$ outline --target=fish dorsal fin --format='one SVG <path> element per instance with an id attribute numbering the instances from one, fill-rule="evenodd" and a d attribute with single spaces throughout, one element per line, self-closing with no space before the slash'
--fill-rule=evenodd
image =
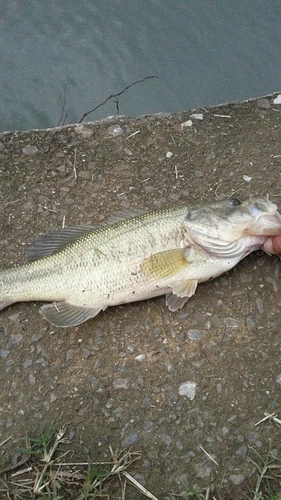
<path id="1" fill-rule="evenodd" d="M 31 261 L 43 258 L 54 254 L 61 250 L 70 243 L 75 241 L 86 234 L 98 228 L 100 226 L 69 226 L 71 227 L 66 227 L 60 230 L 52 231 L 40 236 L 27 250 L 26 255 L 27 259 Z"/>
<path id="2" fill-rule="evenodd" d="M 113 214 L 108 217 L 103 221 L 103 225 L 109 225 L 128 219 L 141 215 L 145 212 L 144 211 L 139 209 L 123 209 Z"/>
<path id="3" fill-rule="evenodd" d="M 152 255 L 146 259 L 142 262 L 141 267 L 142 271 L 148 276 L 155 279 L 162 279 L 174 275 L 190 265 L 187 259 L 188 249 L 184 248 L 176 249 L 174 249 L 156 253 Z"/>
<path id="4" fill-rule="evenodd" d="M 198 281 L 196 280 L 180 280 L 177 282 L 173 283 L 172 287 L 172 291 L 166 295 L 166 304 L 170 311 L 175 311 L 181 308 L 189 299 L 195 292 L 197 287 Z"/>
<path id="5" fill-rule="evenodd" d="M 67 327 L 76 326 L 84 322 L 89 319 L 94 317 L 102 310 L 104 310 L 103 307 L 89 307 L 77 306 L 69 303 L 65 301 L 44 305 L 40 310 L 41 315 L 48 321 L 53 325 L 59 327 Z"/>

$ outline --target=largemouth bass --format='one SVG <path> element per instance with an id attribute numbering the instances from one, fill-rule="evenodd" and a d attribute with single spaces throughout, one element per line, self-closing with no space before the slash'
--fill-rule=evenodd
<path id="1" fill-rule="evenodd" d="M 44 235 L 28 251 L 29 263 L 0 270 L 0 310 L 15 302 L 36 300 L 54 302 L 42 307 L 40 312 L 52 325 L 64 327 L 79 325 L 110 306 L 141 300 L 165 294 L 168 308 L 172 311 L 180 309 L 195 292 L 197 284 L 215 277 L 230 269 L 249 253 L 262 247 L 268 236 L 281 234 L 281 217 L 274 204 L 264 199 L 252 199 L 242 202 L 234 198 L 207 204 L 187 205 L 161 209 L 124 219 L 124 214 L 103 227 L 71 227 Z"/>

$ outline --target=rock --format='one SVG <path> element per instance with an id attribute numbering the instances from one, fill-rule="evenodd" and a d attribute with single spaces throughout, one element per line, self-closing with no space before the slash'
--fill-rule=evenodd
<path id="1" fill-rule="evenodd" d="M 266 109 L 270 109 L 271 105 L 268 99 L 262 98 L 257 100 L 257 108 Z"/>
<path id="2" fill-rule="evenodd" d="M 281 94 L 280 94 L 273 100 L 273 104 L 281 104 Z"/>
<path id="3" fill-rule="evenodd" d="M 113 125 L 111 126 L 107 129 L 110 134 L 114 136 L 118 136 L 122 134 L 123 134 L 123 128 L 122 130 L 121 126 L 117 125 Z"/>
<path id="4" fill-rule="evenodd" d="M 187 334 L 189 339 L 192 340 L 197 341 L 201 339 L 207 332 L 204 330 L 190 329 Z"/>
<path id="5" fill-rule="evenodd" d="M 124 448 L 128 448 L 136 444 L 139 440 L 139 435 L 136 433 L 133 432 L 128 435 L 122 440 L 121 445 Z"/>
<path id="6" fill-rule="evenodd" d="M 235 456 L 241 456 L 239 457 L 245 458 L 247 454 L 247 451 L 248 449 L 246 445 L 243 445 L 239 448 L 238 449 L 235 454 L 237 455 Z"/>
<path id="7" fill-rule="evenodd" d="M 134 361 L 144 361 L 145 357 L 145 354 L 141 354 L 137 355 L 134 359 L 136 360 Z"/>
<path id="8" fill-rule="evenodd" d="M 27 146 L 23 148 L 22 151 L 25 155 L 31 156 L 35 155 L 38 151 L 38 148 L 35 146 Z"/>
<path id="9" fill-rule="evenodd" d="M 229 328 L 238 328 L 240 326 L 240 322 L 237 320 L 231 317 L 226 317 L 228 318 L 225 318 L 224 322 L 226 327 Z"/>
<path id="10" fill-rule="evenodd" d="M 202 463 L 200 463 L 196 465 L 196 477 L 203 478 L 201 479 L 208 478 L 209 478 L 212 471 L 212 468 L 209 467 Z"/>
<path id="11" fill-rule="evenodd" d="M 97 379 L 93 375 L 89 375 L 89 377 L 91 384 L 94 389 L 97 389 L 99 384 Z"/>
<path id="12" fill-rule="evenodd" d="M 93 129 L 87 127 L 83 127 L 81 131 L 81 136 L 86 139 L 90 139 L 88 138 L 92 137 L 93 133 L 94 133 Z"/>
<path id="13" fill-rule="evenodd" d="M 242 474 L 238 474 L 234 475 L 231 475 L 230 478 L 229 478 L 232 483 L 236 485 L 240 485 L 244 482 L 245 478 Z"/>
<path id="14" fill-rule="evenodd" d="M 192 125 L 192 120 L 187 120 L 189 121 L 183 122 L 181 124 L 181 129 L 184 129 L 186 127 L 191 127 Z"/>
<path id="15" fill-rule="evenodd" d="M 196 120 L 203 120 L 203 114 L 201 113 L 193 113 L 195 114 L 191 114 L 190 117 L 191 118 L 195 119 Z"/>
<path id="16" fill-rule="evenodd" d="M 127 378 L 118 378 L 113 381 L 113 388 L 116 389 L 129 389 L 129 379 Z"/>
<path id="17" fill-rule="evenodd" d="M 167 434 L 162 434 L 161 437 L 162 441 L 167 445 L 170 445 L 171 444 L 173 440 L 172 440 L 171 436 L 170 436 Z"/>
<path id="18" fill-rule="evenodd" d="M 190 400 L 193 400 L 195 396 L 196 388 L 197 383 L 191 381 L 187 381 L 187 382 L 182 383 L 179 388 L 179 395 L 187 396 Z"/>
<path id="19" fill-rule="evenodd" d="M 10 353 L 10 352 L 11 351 L 7 350 L 0 349 L 0 357 L 2 357 L 2 359 L 6 359 Z"/>

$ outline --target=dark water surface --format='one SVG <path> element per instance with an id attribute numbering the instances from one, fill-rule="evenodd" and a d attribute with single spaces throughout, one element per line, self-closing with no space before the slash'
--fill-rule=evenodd
<path id="1" fill-rule="evenodd" d="M 136 1 L 120 0 L 78 1 L 36 0 L 0 0 L 1 15 L 0 24 L 1 65 L 0 70 L 0 130 L 17 130 L 58 126 L 63 113 L 65 123 L 77 122 L 83 114 L 98 105 L 110 95 L 119 92 L 128 85 L 149 75 L 157 75 L 159 79 L 150 79 L 131 88 L 118 98 L 119 113 L 135 116 L 147 113 L 182 111 L 187 109 L 268 94 L 281 89 L 281 0 L 251 0 L 235 2 L 231 0 L 140 0 Z M 86 119 L 95 120 L 117 113 L 116 104 L 111 100 Z"/>

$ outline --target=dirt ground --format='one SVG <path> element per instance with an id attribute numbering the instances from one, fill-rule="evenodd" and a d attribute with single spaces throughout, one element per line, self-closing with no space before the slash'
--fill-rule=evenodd
<path id="1" fill-rule="evenodd" d="M 1 380 L 0 423 L 1 442 L 12 436 L 1 451 L 0 468 L 19 460 L 18 450 L 26 433 L 36 435 L 53 422 L 57 427 L 68 423 L 67 433 L 73 452 L 72 459 L 103 459 L 109 455 L 108 447 L 130 447 L 142 451 L 142 458 L 135 466 L 133 475 L 161 500 L 171 492 L 181 493 L 186 484 L 215 488 L 218 498 L 243 498 L 253 477 L 254 467 L 249 459 L 251 446 L 264 456 L 271 448 L 277 456 L 281 456 L 280 430 L 272 419 L 255 426 L 268 413 L 281 417 L 280 312 L 281 261 L 258 251 L 245 259 L 231 271 L 212 282 L 200 285 L 195 296 L 177 313 L 168 312 L 163 297 L 109 309 L 78 327 L 63 329 L 53 327 L 40 316 L 38 303 L 22 303 L 11 306 L 0 313 L 1 342 L 0 347 Z M 23 262 L 26 248 L 39 234 L 63 225 L 94 224 L 123 208 L 149 209 L 188 201 L 209 201 L 232 194 L 241 199 L 254 195 L 267 195 L 281 208 L 280 189 L 281 151 L 280 147 L 281 107 L 273 104 L 274 95 L 261 99 L 175 114 L 146 116 L 135 119 L 119 116 L 102 121 L 46 130 L 4 133 L 0 137 L 0 189 L 1 266 Z M 179 394 L 180 385 L 188 381 L 195 384 L 195 399 Z M 142 494 L 132 489 L 131 499 L 143 498 Z M 201 112 L 203 119 L 190 116 Z"/>

